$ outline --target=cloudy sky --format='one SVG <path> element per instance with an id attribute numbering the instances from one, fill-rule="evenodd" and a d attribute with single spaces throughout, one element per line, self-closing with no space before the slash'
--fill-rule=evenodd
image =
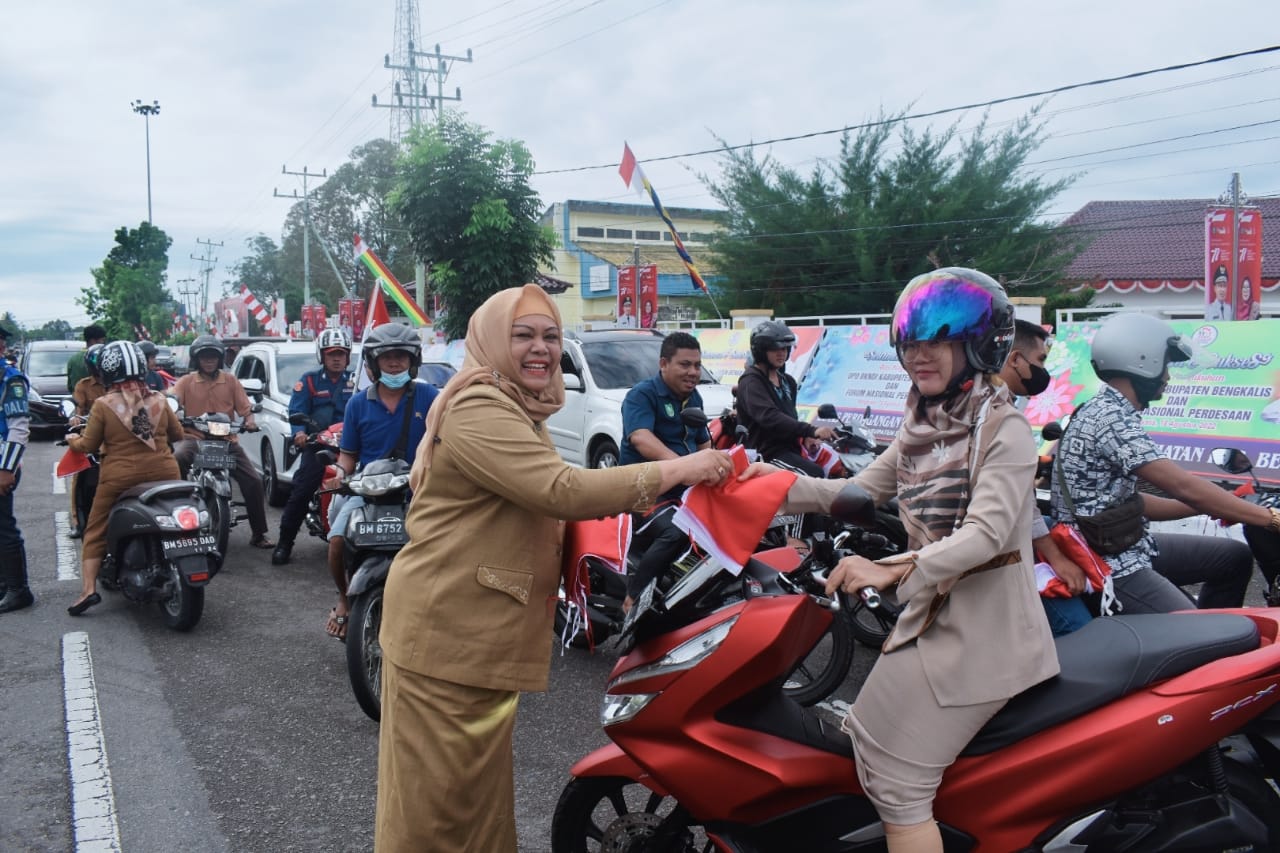
<path id="1" fill-rule="evenodd" d="M 626 139 L 641 161 L 715 148 L 717 136 L 733 144 L 756 142 L 780 162 L 805 170 L 837 151 L 838 135 L 822 133 L 871 119 L 881 110 L 933 111 L 1280 44 L 1280 3 L 1217 7 L 1177 0 L 1081 2 L 814 0 L 418 0 L 421 46 L 440 44 L 445 54 L 473 51 L 474 63 L 455 65 L 445 91 L 461 86 L 464 111 L 497 135 L 525 140 L 542 172 L 534 181 L 545 205 L 568 198 L 631 201 L 614 168 L 563 171 L 617 162 Z M 391 80 L 382 58 L 394 49 L 396 0 L 217 0 L 65 0 L 9 8 L 0 37 L 0 305 L 30 327 L 61 317 L 79 326 L 87 319 L 74 300 L 112 246 L 115 228 L 140 224 L 147 212 L 144 119 L 130 110 L 131 100 L 160 101 L 161 114 L 150 120 L 154 222 L 171 236 L 169 287 L 198 274 L 202 240 L 218 243 L 214 291 L 253 234 L 264 233 L 278 241 L 289 203 L 272 195 L 302 188 L 281 170 L 334 170 L 360 142 L 389 134 L 389 111 L 370 108 L 371 94 L 387 102 Z M 1280 195 L 1280 51 L 1058 94 L 1043 106 L 1052 137 L 1032 159 L 1036 173 L 1081 176 L 1046 214 L 1060 219 L 1091 199 L 1215 198 L 1238 170 L 1250 195 Z M 717 173 L 718 157 L 702 155 L 653 162 L 644 168 L 669 207 L 711 205 L 696 173 Z M 938 126 L 973 127 L 981 109 L 931 119 Z M 993 124 L 1011 119 L 1035 102 L 1023 101 L 990 109 Z M 769 142 L 808 133 L 805 141 Z"/>

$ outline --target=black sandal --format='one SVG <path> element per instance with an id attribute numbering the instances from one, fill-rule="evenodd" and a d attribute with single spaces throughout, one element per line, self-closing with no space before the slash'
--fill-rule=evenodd
<path id="1" fill-rule="evenodd" d="M 67 608 L 69 615 L 73 616 L 80 616 L 90 608 L 101 603 L 102 599 L 99 593 L 95 592 Z"/>

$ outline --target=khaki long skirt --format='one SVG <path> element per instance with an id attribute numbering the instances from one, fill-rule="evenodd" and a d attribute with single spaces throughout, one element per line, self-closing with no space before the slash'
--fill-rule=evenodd
<path id="1" fill-rule="evenodd" d="M 989 719 L 1006 704 L 1007 699 L 966 706 L 940 707 L 928 682 L 916 643 L 912 643 L 879 657 L 841 727 L 853 740 L 859 781 L 884 822 L 907 826 L 927 821 L 933 818 L 933 799 L 945 771 Z"/>
<path id="2" fill-rule="evenodd" d="M 387 853 L 516 853 L 517 841 L 515 822 L 512 738 L 519 692 L 482 689 L 435 679 L 398 667 L 384 658 L 382 708 L 379 747 L 375 851 Z"/>

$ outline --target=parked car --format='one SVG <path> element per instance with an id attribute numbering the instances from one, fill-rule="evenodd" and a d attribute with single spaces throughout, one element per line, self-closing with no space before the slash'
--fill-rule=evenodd
<path id="1" fill-rule="evenodd" d="M 565 334 L 561 365 L 566 390 L 564 406 L 547 420 L 547 429 L 560 455 L 571 464 L 596 468 L 611 467 L 618 464 L 622 435 L 622 402 L 632 385 L 657 374 L 663 334 L 649 330 L 611 330 Z M 707 414 L 714 417 L 733 406 L 732 389 L 720 383 L 704 366 L 699 388 Z"/>
<path id="2" fill-rule="evenodd" d="M 158 345 L 156 360 L 158 369 L 163 370 L 175 376 L 175 353 L 172 347 L 165 345 Z"/>
<path id="3" fill-rule="evenodd" d="M 417 378 L 431 384 L 438 389 L 442 388 L 457 371 L 452 365 L 446 362 L 423 362 L 419 367 Z"/>
<path id="4" fill-rule="evenodd" d="M 65 431 L 69 419 L 61 412 L 61 402 L 71 397 L 66 385 L 68 360 L 73 353 L 82 352 L 85 348 L 82 341 L 30 341 L 25 348 L 19 366 L 31 382 L 30 407 L 32 431 L 61 433 Z"/>
<path id="5" fill-rule="evenodd" d="M 254 416 L 261 432 L 240 436 L 241 446 L 262 476 L 265 496 L 270 506 L 283 506 L 287 500 L 298 456 L 292 441 L 292 429 L 288 421 L 288 407 L 293 388 L 304 372 L 318 368 L 313 342 L 270 341 L 247 343 L 240 348 L 230 370 L 241 382 L 252 402 L 261 402 L 262 410 Z"/>

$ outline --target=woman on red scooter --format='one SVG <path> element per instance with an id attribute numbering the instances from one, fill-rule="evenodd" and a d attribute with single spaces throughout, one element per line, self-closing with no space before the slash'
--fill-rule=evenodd
<path id="1" fill-rule="evenodd" d="M 1027 424 L 996 377 L 1014 341 L 1014 310 L 1002 287 L 989 276 L 972 269 L 947 268 L 920 275 L 909 283 L 895 304 L 890 337 L 912 384 L 903 425 L 889 449 L 854 479 L 880 503 L 897 495 L 910 550 L 877 563 L 855 555 L 841 561 L 827 580 L 828 594 L 838 587 L 856 596 L 865 587 L 896 588 L 904 609 L 842 727 L 852 736 L 860 782 L 882 818 L 890 853 L 941 853 L 943 845 L 931 808 L 944 771 L 983 725 L 1013 696 L 1058 672 L 1057 656 L 1033 580 L 1030 530 L 1036 450 Z M 801 478 L 788 496 L 787 509 L 825 510 L 840 482 Z"/>

